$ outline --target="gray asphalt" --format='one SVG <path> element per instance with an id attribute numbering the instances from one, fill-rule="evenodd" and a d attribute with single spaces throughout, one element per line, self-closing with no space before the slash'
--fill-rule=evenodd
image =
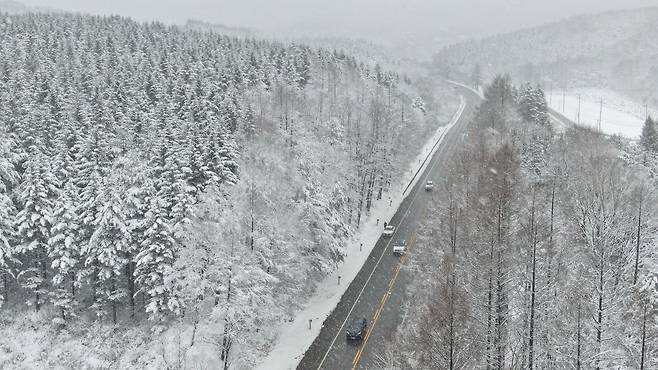
<path id="1" fill-rule="evenodd" d="M 405 260 L 392 254 L 389 239 L 381 237 L 377 242 L 364 265 L 346 291 L 337 306 L 327 318 L 320 333 L 301 359 L 297 369 L 374 369 L 378 368 L 374 353 L 392 334 L 403 319 L 404 292 L 409 282 L 410 277 L 406 270 L 398 268 Z M 473 117 L 475 110 L 479 104 L 480 98 L 468 89 L 456 86 L 456 91 L 464 97 L 466 104 L 463 114 L 453 128 L 448 132 L 423 173 L 419 174 L 420 179 L 400 206 L 390 223 L 396 226 L 395 234 L 390 238 L 391 244 L 403 239 L 409 243 L 413 241 L 416 229 L 424 212 L 429 199 L 433 193 L 424 191 L 424 185 L 427 180 L 438 182 L 447 171 L 449 155 L 457 148 L 467 125 Z M 369 335 L 366 340 L 355 343 L 347 341 L 345 331 L 353 319 L 359 317 L 365 317 L 368 321 Z M 415 242 L 407 253 L 414 253 Z M 359 360 L 355 362 L 355 358 L 360 350 Z M 394 286 L 389 287 L 394 279 Z"/>

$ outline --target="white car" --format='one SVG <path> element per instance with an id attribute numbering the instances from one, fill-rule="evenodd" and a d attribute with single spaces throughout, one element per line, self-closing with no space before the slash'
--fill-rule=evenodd
<path id="1" fill-rule="evenodd" d="M 393 246 L 393 253 L 399 255 L 401 255 L 405 253 L 406 251 L 406 242 L 405 240 L 401 240 L 401 241 Z"/>
<path id="2" fill-rule="evenodd" d="M 433 181 L 427 181 L 425 185 L 425 190 L 428 191 L 432 191 L 434 187 Z"/>
<path id="3" fill-rule="evenodd" d="M 382 235 L 385 237 L 390 237 L 394 234 L 395 228 L 395 227 L 391 225 L 387 225 L 384 229 Z"/>

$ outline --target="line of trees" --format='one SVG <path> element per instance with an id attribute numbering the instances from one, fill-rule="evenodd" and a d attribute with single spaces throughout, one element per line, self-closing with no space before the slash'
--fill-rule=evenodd
<path id="1" fill-rule="evenodd" d="M 575 128 L 562 133 L 553 132 L 545 115 L 545 101 L 539 89 L 529 87 L 515 88 L 507 77 L 498 76 L 488 88 L 478 114 L 471 126 L 464 147 L 454 155 L 452 168 L 432 204 L 433 208 L 421 227 L 415 267 L 429 277 L 412 288 L 410 298 L 419 303 L 412 307 L 411 320 L 400 328 L 401 338 L 382 353 L 382 366 L 457 369 L 611 368 L 615 367 L 649 369 L 657 367 L 658 323 L 658 268 L 655 241 L 656 230 L 655 184 L 650 181 L 646 169 L 623 162 L 614 141 L 587 129 Z M 415 353 L 408 362 L 398 357 L 413 346 Z"/>

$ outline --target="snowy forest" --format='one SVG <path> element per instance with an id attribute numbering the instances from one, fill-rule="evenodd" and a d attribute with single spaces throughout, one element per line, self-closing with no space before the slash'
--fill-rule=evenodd
<path id="1" fill-rule="evenodd" d="M 173 366 L 189 353 L 199 366 L 251 367 L 275 335 L 267 325 L 287 319 L 314 289 L 315 283 L 339 263 L 346 240 L 359 225 L 374 200 L 384 197 L 395 177 L 402 173 L 427 138 L 456 107 L 456 99 L 438 101 L 432 84 L 382 70 L 378 65 L 363 63 L 342 52 L 305 46 L 222 36 L 212 32 L 185 30 L 156 23 L 138 23 L 127 18 L 56 14 L 1 15 L 0 20 L 0 265 L 3 338 L 15 336 L 16 343 L 4 343 L 3 366 L 49 367 L 62 362 L 71 367 Z M 174 328 L 178 334 L 176 352 L 155 334 Z M 38 345 L 50 347 L 48 354 L 40 357 Z M 25 329 L 43 326 L 46 334 Z M 181 346 L 181 335 L 192 342 Z"/>
<path id="2" fill-rule="evenodd" d="M 418 238 L 420 245 L 408 268 L 423 279 L 414 279 L 414 286 L 408 292 L 408 319 L 379 354 L 380 366 L 384 368 L 504 369 L 538 368 L 545 369 L 652 369 L 658 367 L 658 322 L 658 267 L 655 247 L 656 225 L 655 148 L 642 147 L 580 127 L 557 130 L 550 123 L 542 89 L 527 85 L 514 87 L 509 77 L 497 76 L 485 91 L 485 97 L 462 148 L 452 155 L 452 169 L 440 186 L 444 190 L 434 197 Z"/>
<path id="3" fill-rule="evenodd" d="M 658 369 L 658 7 L 624 9 L 610 0 L 568 6 L 471 0 L 452 4 L 360 1 L 328 2 L 171 1 L 134 4 L 129 0 L 98 1 L 24 0 L 26 4 L 0 0 L 0 369 L 193 369 L 254 370 L 327 369 L 579 369 Z"/>

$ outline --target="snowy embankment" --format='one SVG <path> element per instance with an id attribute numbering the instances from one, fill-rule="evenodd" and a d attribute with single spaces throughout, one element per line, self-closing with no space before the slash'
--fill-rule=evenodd
<path id="1" fill-rule="evenodd" d="M 410 163 L 409 168 L 400 179 L 398 183 L 392 186 L 391 191 L 379 200 L 374 201 L 370 212 L 364 220 L 361 227 L 347 244 L 344 261 L 339 265 L 337 269 L 327 276 L 318 284 L 316 292 L 303 309 L 296 313 L 296 317 L 292 322 L 282 325 L 279 329 L 278 342 L 274 344 L 269 354 L 263 361 L 258 368 L 263 370 L 284 369 L 294 369 L 297 365 L 306 351 L 320 332 L 322 324 L 339 302 L 343 294 L 362 267 L 381 234 L 382 225 L 384 221 L 391 219 L 404 199 L 409 195 L 434 154 L 445 135 L 459 119 L 465 107 L 465 99 L 460 95 L 460 105 L 448 124 L 437 129 L 434 135 L 425 145 L 414 160 Z M 309 320 L 311 320 L 311 327 L 309 330 Z"/>
<path id="2" fill-rule="evenodd" d="M 546 97 L 550 107 L 557 112 L 576 123 L 598 129 L 599 121 L 601 117 L 601 131 L 606 134 L 613 135 L 619 135 L 631 139 L 639 139 L 647 111 L 651 113 L 643 104 L 633 101 L 611 91 L 593 88 L 584 88 L 564 92 L 556 90 L 547 92 Z M 580 97 L 580 119 L 579 116 L 579 95 Z M 601 108 L 601 100 L 603 103 Z"/>

